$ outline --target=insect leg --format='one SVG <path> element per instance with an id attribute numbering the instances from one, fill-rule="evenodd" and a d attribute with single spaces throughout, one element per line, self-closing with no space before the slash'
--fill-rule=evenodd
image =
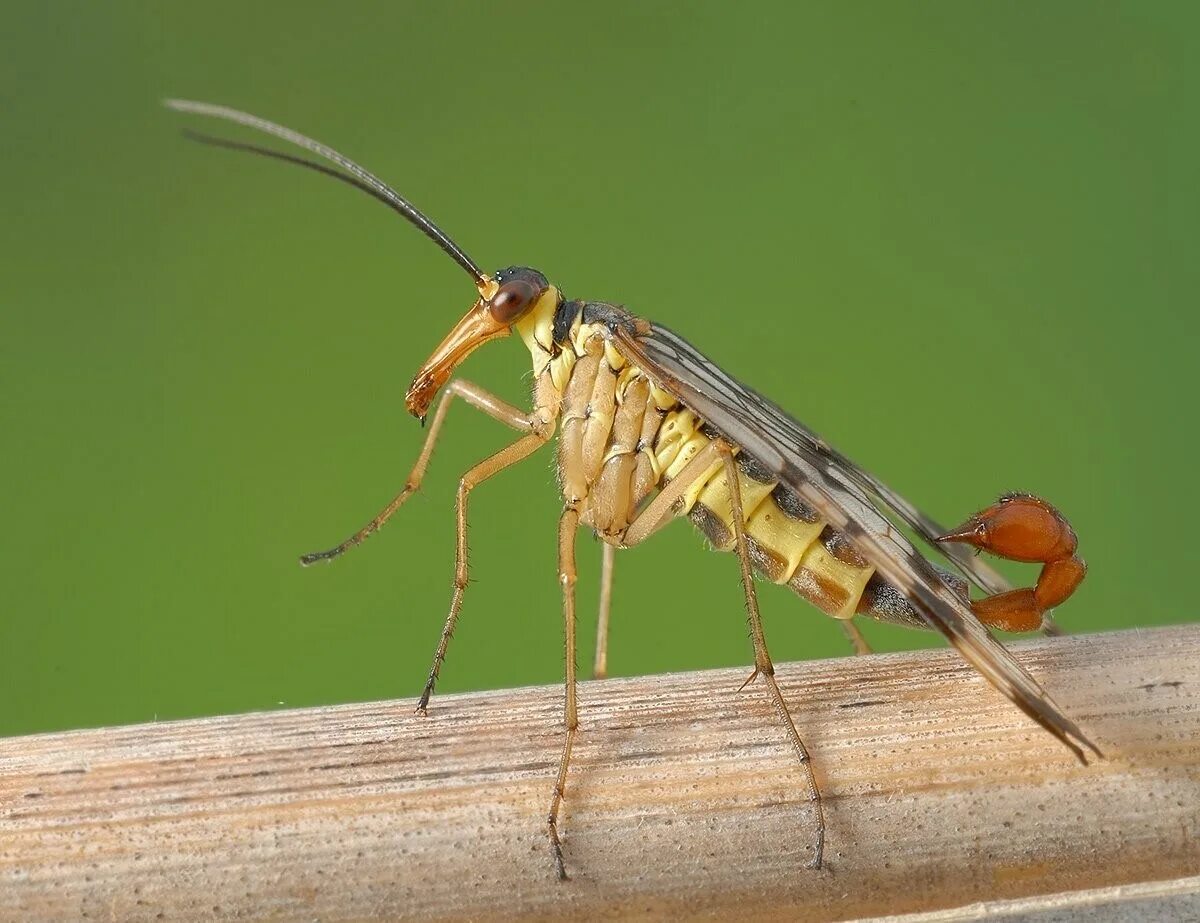
<path id="1" fill-rule="evenodd" d="M 456 500 L 456 562 L 452 598 L 448 614 L 438 643 L 430 673 L 416 708 L 418 714 L 426 714 L 428 703 L 434 689 L 459 613 L 468 579 L 467 510 L 468 498 L 471 490 L 494 475 L 527 457 L 543 445 L 550 437 L 550 433 L 539 430 L 521 438 L 473 467 L 460 479 Z"/>
<path id="2" fill-rule="evenodd" d="M 866 639 L 858 628 L 851 619 L 838 619 L 847 638 L 853 647 L 856 655 L 863 655 L 872 653 L 872 649 Z"/>
<path id="3" fill-rule="evenodd" d="M 613 571 L 616 547 L 608 542 L 602 542 L 602 553 L 601 582 L 593 678 L 600 679 L 607 677 L 607 647 L 611 602 Z"/>
<path id="4" fill-rule="evenodd" d="M 700 450 L 666 486 L 640 511 L 621 536 L 621 548 L 631 547 L 644 541 L 670 521 L 672 512 L 691 486 L 715 464 L 720 461 L 720 454 L 714 443 L 710 442 Z"/>
<path id="5" fill-rule="evenodd" d="M 810 800 L 814 808 L 817 826 L 813 858 L 807 866 L 818 870 L 822 864 L 825 830 L 824 812 L 809 753 L 798 733 L 775 679 L 773 663 L 768 652 L 754 585 L 752 566 L 745 534 L 745 526 L 738 472 L 732 447 L 720 439 L 710 444 L 715 446 L 723 461 L 731 499 L 732 521 L 746 602 L 748 618 L 755 657 L 754 671 L 747 683 L 761 674 L 767 684 L 775 709 L 785 726 L 790 740 L 805 770 Z"/>
<path id="6" fill-rule="evenodd" d="M 575 545 L 579 520 L 578 508 L 573 502 L 564 507 L 559 524 L 559 580 L 563 594 L 566 672 L 565 681 L 564 744 L 548 816 L 548 835 L 553 860 L 559 880 L 567 880 L 558 828 L 558 821 L 570 759 L 578 726 L 576 691 L 576 651 L 575 586 L 577 578 L 575 555 Z"/>
<path id="7" fill-rule="evenodd" d="M 307 566 L 317 562 L 330 560 L 360 544 L 385 524 L 388 520 L 420 487 L 448 409 L 454 396 L 461 397 L 469 405 L 484 412 L 493 418 L 517 430 L 529 430 L 531 426 L 529 415 L 468 381 L 457 379 L 448 384 L 434 414 L 420 454 L 406 480 L 404 487 L 383 510 L 354 535 L 333 548 L 303 555 L 300 559 L 302 565 Z"/>

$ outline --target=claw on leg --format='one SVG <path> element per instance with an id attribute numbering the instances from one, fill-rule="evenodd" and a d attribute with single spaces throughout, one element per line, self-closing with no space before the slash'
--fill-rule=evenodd
<path id="1" fill-rule="evenodd" d="M 1076 553 L 1078 542 L 1076 534 L 1067 519 L 1052 505 L 1038 497 L 1026 494 L 1009 494 L 977 514 L 955 529 L 938 538 L 939 542 L 958 541 L 1018 562 L 1043 563 L 1036 587 L 1002 593 L 972 602 L 972 609 L 983 623 L 1008 631 L 1032 631 L 1042 626 L 1046 612 L 1067 599 L 1081 583 L 1086 573 L 1086 564 Z"/>

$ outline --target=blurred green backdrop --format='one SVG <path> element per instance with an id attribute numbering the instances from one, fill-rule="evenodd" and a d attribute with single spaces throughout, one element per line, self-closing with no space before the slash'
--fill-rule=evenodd
<path id="1" fill-rule="evenodd" d="M 423 437 L 401 404 L 411 374 L 473 297 L 459 269 L 400 219 L 344 186 L 293 168 L 182 141 L 181 128 L 215 126 L 158 108 L 165 94 L 224 102 L 289 124 L 343 149 L 410 195 L 487 268 L 525 261 L 541 268 L 570 295 L 618 301 L 677 329 L 941 519 L 956 521 L 1012 487 L 1043 492 L 1075 520 L 1092 575 L 1059 618 L 1072 631 L 1192 620 L 1190 519 L 1194 504 L 1198 105 L 1195 4 L 605 4 L 602 9 L 558 4 L 16 4 L 9 0 L 0 45 L 3 487 L 0 734 L 417 694 L 445 613 L 453 567 L 453 488 L 459 474 L 510 436 L 460 407 L 451 417 L 423 493 L 368 545 L 332 566 L 301 570 L 297 554 L 334 543 L 375 513 L 400 485 Z M 548 452 L 480 489 L 473 506 L 473 579 L 441 691 L 553 682 L 562 675 L 561 612 L 554 573 L 557 497 Z M 750 663 L 736 566 L 680 524 L 618 560 L 610 663 L 616 675 Z M 847 653 L 838 626 L 784 590 L 762 592 L 771 647 L 779 661 Z M 512 340 L 477 353 L 463 373 L 519 403 L 529 388 L 527 354 Z M 590 662 L 599 549 L 581 541 L 582 665 Z M 928 635 L 864 626 L 883 650 L 941 643 Z"/>

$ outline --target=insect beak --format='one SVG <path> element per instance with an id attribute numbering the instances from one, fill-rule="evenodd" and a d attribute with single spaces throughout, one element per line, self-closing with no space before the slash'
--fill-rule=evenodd
<path id="1" fill-rule="evenodd" d="M 488 341 L 509 335 L 510 329 L 508 325 L 495 319 L 490 311 L 490 299 L 496 293 L 496 284 L 489 279 L 486 284 L 480 284 L 480 297 L 466 314 L 455 326 L 417 372 L 407 392 L 405 400 L 408 411 L 423 420 L 438 391 L 447 383 L 456 367 L 473 351 Z"/>

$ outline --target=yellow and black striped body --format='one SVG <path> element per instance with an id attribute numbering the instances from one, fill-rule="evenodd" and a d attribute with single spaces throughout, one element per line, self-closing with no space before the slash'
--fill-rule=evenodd
<path id="1" fill-rule="evenodd" d="M 531 350 L 538 398 L 558 404 L 560 424 L 557 468 L 564 498 L 578 507 L 582 521 L 604 540 L 620 546 L 625 532 L 649 497 L 672 480 L 715 436 L 695 413 L 654 383 L 616 349 L 602 323 L 587 323 L 585 312 L 577 312 L 567 328 L 560 311 L 556 322 L 550 298 L 515 327 Z M 785 585 L 830 615 L 845 620 L 860 612 L 888 621 L 924 627 L 924 623 L 900 593 L 874 575 L 874 570 L 843 536 L 826 523 L 752 459 L 739 452 L 738 473 L 749 553 L 757 570 L 772 581 Z M 720 460 L 688 487 L 675 511 L 690 518 L 717 550 L 729 551 L 735 548 L 729 483 Z"/>

